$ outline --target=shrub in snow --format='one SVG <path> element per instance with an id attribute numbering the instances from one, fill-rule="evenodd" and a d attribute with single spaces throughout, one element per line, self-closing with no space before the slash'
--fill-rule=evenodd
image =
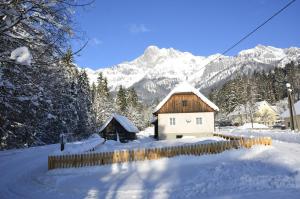
<path id="1" fill-rule="evenodd" d="M 25 46 L 21 47 L 20 47 L 12 51 L 11 54 L 10 59 L 14 60 L 18 63 L 25 65 L 31 65 L 32 57 L 32 56 L 30 52 L 27 47 L 23 47 Z"/>

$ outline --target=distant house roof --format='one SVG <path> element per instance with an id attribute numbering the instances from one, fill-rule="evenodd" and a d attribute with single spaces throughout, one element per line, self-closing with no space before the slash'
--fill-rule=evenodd
<path id="1" fill-rule="evenodd" d="M 300 115 L 300 100 L 294 104 L 295 110 L 295 115 Z M 289 110 L 284 111 L 280 116 L 283 118 L 287 118 L 290 117 L 290 113 Z"/>
<path id="2" fill-rule="evenodd" d="M 258 111 L 259 110 L 261 106 L 266 105 L 270 107 L 274 112 L 278 113 L 278 111 L 276 107 L 277 106 L 271 106 L 267 101 L 263 100 L 263 101 L 256 102 L 254 105 L 254 111 Z M 228 116 L 234 116 L 244 114 L 246 114 L 246 111 L 244 106 L 243 105 L 240 105 L 236 106 L 234 110 L 230 113 L 229 112 Z"/>
<path id="3" fill-rule="evenodd" d="M 173 94 L 182 93 L 189 93 L 189 92 L 193 93 L 198 96 L 201 100 L 209 106 L 216 111 L 220 110 L 219 109 L 216 105 L 207 98 L 197 89 L 192 86 L 188 83 L 187 82 L 183 82 L 179 84 L 158 104 L 154 111 L 155 112 L 157 112 L 169 99 Z"/>
<path id="4" fill-rule="evenodd" d="M 103 131 L 106 127 L 112 120 L 113 118 L 117 120 L 124 129 L 125 127 L 126 131 L 134 133 L 138 133 L 139 131 L 137 127 L 126 117 L 121 115 L 115 114 L 113 114 L 113 115 L 109 117 L 106 121 L 101 127 L 99 130 L 99 132 Z"/>

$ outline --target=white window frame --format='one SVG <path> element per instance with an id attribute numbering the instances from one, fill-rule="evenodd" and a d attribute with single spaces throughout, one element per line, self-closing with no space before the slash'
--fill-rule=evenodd
<path id="1" fill-rule="evenodd" d="M 171 126 L 175 126 L 176 124 L 176 119 L 173 117 L 171 117 L 169 121 L 169 122 Z"/>
<path id="2" fill-rule="evenodd" d="M 202 117 L 197 117 L 196 120 L 196 125 L 202 125 L 203 124 L 203 120 Z"/>

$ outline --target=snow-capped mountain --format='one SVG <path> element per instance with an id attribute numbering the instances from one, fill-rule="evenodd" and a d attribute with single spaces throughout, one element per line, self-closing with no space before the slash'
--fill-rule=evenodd
<path id="1" fill-rule="evenodd" d="M 241 73 L 245 74 L 249 74 L 255 71 L 259 71 L 263 70 L 268 71 L 275 67 L 283 67 L 292 60 L 296 62 L 300 60 L 300 48 L 294 47 L 283 49 L 267 46 L 259 45 L 254 48 L 241 51 L 237 56 L 224 56 L 219 54 L 215 54 L 207 57 L 201 56 L 196 56 L 188 52 L 182 52 L 172 48 L 167 49 L 154 46 L 149 46 L 142 55 L 132 61 L 119 64 L 114 66 L 101 69 L 95 71 L 91 69 L 85 68 L 92 83 L 95 82 L 99 72 L 103 72 L 103 75 L 107 77 L 111 91 L 116 91 L 120 85 L 127 87 L 135 87 L 142 100 L 149 103 L 159 100 L 179 82 L 186 80 L 206 94 L 211 89 L 219 86 L 237 74 Z"/>

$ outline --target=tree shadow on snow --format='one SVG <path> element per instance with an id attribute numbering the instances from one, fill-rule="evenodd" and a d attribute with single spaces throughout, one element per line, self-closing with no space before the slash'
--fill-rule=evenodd
<path id="1" fill-rule="evenodd" d="M 126 198 L 215 198 L 227 196 L 236 196 L 232 198 L 239 198 L 246 196 L 252 197 L 256 194 L 266 193 L 267 194 L 276 191 L 283 193 L 287 190 L 293 190 L 296 198 L 300 196 L 300 190 L 295 179 L 299 178 L 299 174 L 285 167 L 264 162 L 260 160 L 245 160 L 229 157 L 225 157 L 217 153 L 217 155 L 195 156 L 179 156 L 174 158 L 126 163 L 103 166 L 104 171 L 108 172 L 99 177 L 99 187 L 87 189 L 85 198 L 103 198 L 107 199 Z"/>

